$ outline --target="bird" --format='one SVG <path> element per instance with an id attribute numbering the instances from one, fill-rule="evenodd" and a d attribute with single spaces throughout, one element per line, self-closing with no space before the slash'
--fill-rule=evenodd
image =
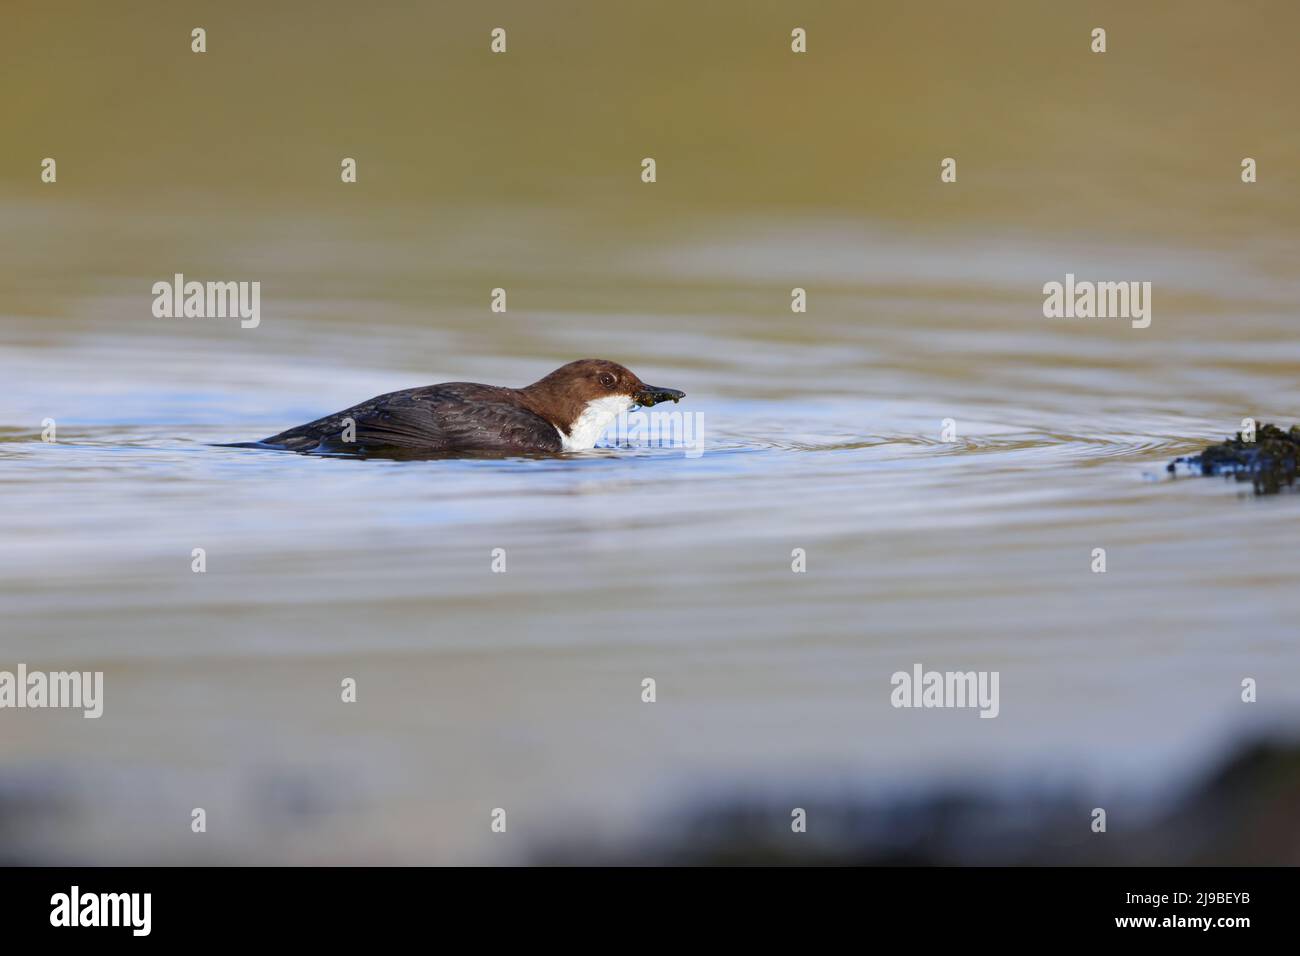
<path id="1" fill-rule="evenodd" d="M 550 455 L 591 449 L 619 415 L 638 406 L 650 407 L 665 401 L 679 402 L 686 394 L 680 390 L 647 385 L 625 366 L 603 359 L 581 359 L 564 365 L 529 386 L 514 388 L 466 382 L 449 382 L 385 393 L 338 412 L 254 442 L 229 442 L 221 447 L 260 448 L 312 454 L 338 454 L 381 457 L 411 457 L 485 453 Z"/>

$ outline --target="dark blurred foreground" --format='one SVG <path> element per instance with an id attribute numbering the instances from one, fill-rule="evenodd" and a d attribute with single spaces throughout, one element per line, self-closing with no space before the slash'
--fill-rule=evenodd
<path id="1" fill-rule="evenodd" d="M 816 802 L 738 795 L 732 800 L 716 800 L 671 818 L 647 838 L 622 845 L 548 847 L 535 860 L 547 864 L 678 865 L 900 865 L 1274 866 L 1300 864 L 1300 741 L 1260 740 L 1238 748 L 1217 768 L 1172 798 L 1137 797 L 1120 802 L 1107 800 L 1107 833 L 1096 833 L 1090 828 L 1096 803 L 1066 793 L 992 796 L 964 788 L 938 789 L 920 797 L 857 801 L 850 797 Z M 791 808 L 806 809 L 807 832 L 791 832 Z"/>
<path id="2" fill-rule="evenodd" d="M 1208 774 L 1172 796 L 1139 795 L 1100 802 L 1107 813 L 1107 832 L 1094 833 L 1091 825 L 1098 802 L 1065 790 L 1002 789 L 999 795 L 964 787 L 940 787 L 907 796 L 860 798 L 851 793 L 812 801 L 748 795 L 707 799 L 651 825 L 640 838 L 606 844 L 576 835 L 542 847 L 529 862 L 542 864 L 683 865 L 1081 865 L 1260 866 L 1300 864 L 1300 741 L 1259 739 L 1240 747 Z M 78 811 L 58 795 L 65 790 L 57 777 L 22 780 L 0 772 L 0 866 L 74 864 L 76 860 L 27 858 L 9 851 L 27 827 L 72 821 Z M 806 810 L 807 832 L 791 832 L 791 808 Z"/>

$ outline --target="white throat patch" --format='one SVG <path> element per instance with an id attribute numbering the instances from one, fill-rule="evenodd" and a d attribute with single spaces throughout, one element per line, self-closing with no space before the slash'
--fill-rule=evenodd
<path id="1" fill-rule="evenodd" d="M 586 407 L 571 427 L 570 431 L 567 435 L 557 427 L 565 451 L 590 450 L 621 413 L 631 408 L 633 403 L 629 396 L 621 395 L 612 395 L 589 401 Z"/>

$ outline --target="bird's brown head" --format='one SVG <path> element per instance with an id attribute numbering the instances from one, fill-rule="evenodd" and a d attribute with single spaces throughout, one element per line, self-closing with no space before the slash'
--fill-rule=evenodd
<path id="1" fill-rule="evenodd" d="M 567 436 L 572 436 L 574 446 L 592 447 L 601 434 L 597 434 L 587 443 L 588 434 L 598 428 L 601 433 L 621 413 L 636 405 L 649 406 L 666 401 L 679 401 L 685 394 L 679 390 L 647 385 L 628 369 L 615 362 L 598 359 L 582 359 L 564 365 L 537 382 L 521 390 L 529 407 L 535 412 L 554 424 Z"/>

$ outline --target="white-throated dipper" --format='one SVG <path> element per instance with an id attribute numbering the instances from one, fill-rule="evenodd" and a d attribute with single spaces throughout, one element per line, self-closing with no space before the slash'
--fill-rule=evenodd
<path id="1" fill-rule="evenodd" d="M 518 389 L 462 382 L 445 383 L 387 393 L 318 420 L 285 431 L 256 442 L 234 443 L 226 447 L 257 447 L 309 453 L 342 453 L 409 456 L 466 453 L 552 453 L 590 449 L 619 414 L 637 405 L 647 406 L 684 397 L 684 391 L 648 386 L 626 367 L 607 360 L 583 359 L 565 365 L 531 385 Z"/>

